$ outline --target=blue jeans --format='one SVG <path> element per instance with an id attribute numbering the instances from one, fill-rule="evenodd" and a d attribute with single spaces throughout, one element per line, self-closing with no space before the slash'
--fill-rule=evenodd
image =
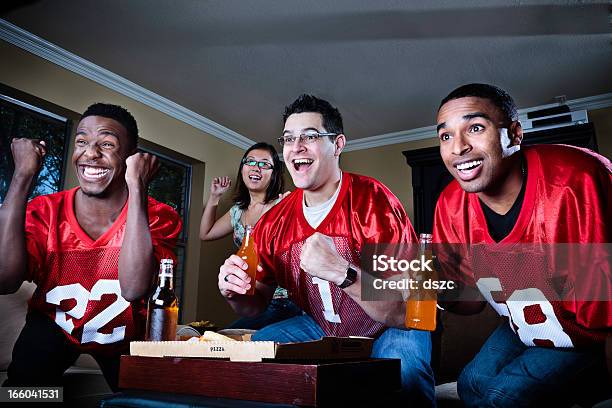
<path id="1" fill-rule="evenodd" d="M 387 328 L 374 342 L 372 353 L 372 358 L 395 358 L 401 360 L 401 382 L 405 398 L 411 402 L 411 406 L 435 406 L 433 373 L 430 364 L 432 347 L 430 333 L 416 330 L 404 330 L 393 328 Z M 261 341 L 265 340 L 283 343 L 307 341 L 321 339 L 325 334 L 319 325 L 309 315 L 303 315 L 270 325 L 255 333 L 252 339 Z"/>
<path id="2" fill-rule="evenodd" d="M 458 380 L 458 393 L 464 404 L 469 407 L 525 407 L 537 404 L 543 406 L 560 406 L 556 404 L 571 404 L 564 392 L 569 390 L 573 391 L 577 388 L 569 386 L 573 381 L 591 371 L 595 371 L 599 361 L 603 361 L 603 353 L 566 349 L 538 347 L 529 347 L 523 344 L 518 336 L 510 328 L 506 321 L 492 333 L 475 358 L 463 369 Z"/>
<path id="3" fill-rule="evenodd" d="M 258 316 L 252 317 L 244 317 L 237 320 L 227 327 L 229 329 L 247 329 L 258 330 L 271 324 L 303 314 L 302 310 L 293 302 L 289 299 L 285 298 L 280 298 L 278 299 L 273 299 L 266 310 Z"/>

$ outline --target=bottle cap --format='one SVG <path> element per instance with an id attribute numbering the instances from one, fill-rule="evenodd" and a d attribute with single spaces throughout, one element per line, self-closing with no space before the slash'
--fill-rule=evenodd
<path id="1" fill-rule="evenodd" d="M 426 233 L 422 233 L 420 234 L 419 235 L 419 240 L 421 244 L 425 243 L 426 244 L 431 244 L 433 240 L 433 238 L 432 234 Z"/>
<path id="2" fill-rule="evenodd" d="M 171 259 L 162 259 L 160 262 L 159 274 L 161 278 L 162 277 L 172 276 L 173 272 L 173 260 Z"/>

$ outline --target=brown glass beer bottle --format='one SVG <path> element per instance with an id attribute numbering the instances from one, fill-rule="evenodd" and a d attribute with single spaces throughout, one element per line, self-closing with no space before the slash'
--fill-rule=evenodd
<path id="1" fill-rule="evenodd" d="M 408 328 L 430 331 L 434 331 L 436 327 L 437 297 L 436 291 L 432 289 L 423 289 L 423 283 L 428 279 L 436 279 L 433 273 L 429 274 L 425 272 L 421 272 L 415 276 L 420 288 L 416 290 L 411 290 L 406 304 L 405 325 Z M 426 260 L 432 260 L 432 235 L 421 233 L 419 237 L 420 245 L 419 255 Z"/>
<path id="2" fill-rule="evenodd" d="M 173 263 L 172 259 L 162 259 L 160 264 L 159 275 L 159 282 L 158 286 L 148 302 L 148 306 L 146 328 L 145 341 L 174 341 L 176 337 L 176 330 L 178 318 L 178 301 L 173 290 Z"/>
<path id="3" fill-rule="evenodd" d="M 248 267 L 246 271 L 251 279 L 251 286 L 249 290 L 244 295 L 255 295 L 256 278 L 258 261 L 258 257 L 257 252 L 253 238 L 252 231 L 253 233 L 253 228 L 251 225 L 247 225 L 246 228 L 245 236 L 243 240 L 242 245 L 236 254 L 248 263 Z"/>

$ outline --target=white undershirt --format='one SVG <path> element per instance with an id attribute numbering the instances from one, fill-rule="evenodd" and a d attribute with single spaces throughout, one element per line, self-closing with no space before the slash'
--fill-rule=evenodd
<path id="1" fill-rule="evenodd" d="M 303 200 L 303 212 L 306 219 L 312 228 L 316 229 L 329 213 L 338 198 L 342 183 L 342 172 L 341 174 L 340 180 L 336 190 L 332 197 L 328 200 L 321 204 L 316 206 L 306 206 L 305 194 Z"/>

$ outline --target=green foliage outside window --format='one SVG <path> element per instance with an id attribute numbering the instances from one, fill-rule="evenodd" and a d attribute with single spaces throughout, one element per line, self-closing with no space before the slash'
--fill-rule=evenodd
<path id="1" fill-rule="evenodd" d="M 54 193 L 62 190 L 63 180 L 63 173 L 66 149 L 66 136 L 70 130 L 70 120 L 62 121 L 36 113 L 12 104 L 0 99 L 0 203 L 4 201 L 14 169 L 14 164 L 11 149 L 12 138 L 33 138 L 44 140 L 47 145 L 47 153 L 41 170 L 29 198 L 33 198 L 40 195 Z"/>

